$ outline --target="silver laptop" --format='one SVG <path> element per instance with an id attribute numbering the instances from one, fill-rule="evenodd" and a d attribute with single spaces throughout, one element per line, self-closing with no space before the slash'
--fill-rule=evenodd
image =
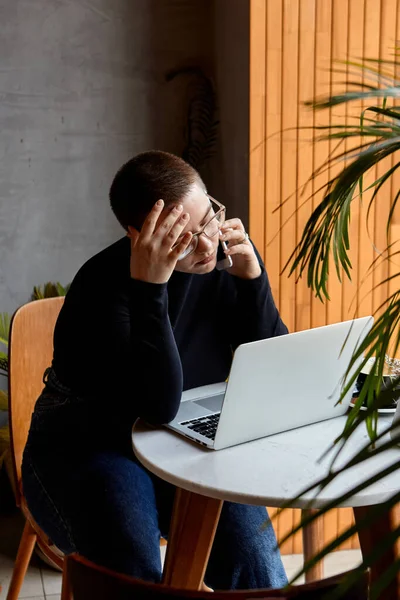
<path id="1" fill-rule="evenodd" d="M 312 329 L 241 345 L 236 349 L 228 382 L 204 386 L 184 392 L 177 416 L 167 427 L 209 448 L 217 450 L 291 429 L 343 415 L 347 411 L 352 393 L 351 389 L 341 403 L 336 405 L 342 391 L 343 379 L 354 350 L 370 330 L 373 323 L 372 316 Z"/>

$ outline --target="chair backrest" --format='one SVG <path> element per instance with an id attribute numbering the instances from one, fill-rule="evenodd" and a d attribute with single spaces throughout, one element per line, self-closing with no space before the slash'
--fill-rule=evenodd
<path id="1" fill-rule="evenodd" d="M 76 554 L 67 557 L 66 573 L 70 584 L 74 600 L 182 600 L 186 598 L 196 600 L 248 600 L 252 599 L 285 600 L 321 600 L 327 597 L 327 594 L 335 590 L 344 579 L 352 571 L 320 581 L 292 587 L 289 591 L 279 590 L 251 590 L 219 592 L 199 592 L 174 589 L 163 585 L 148 583 L 125 575 L 119 574 L 97 565 Z M 360 580 L 355 584 L 342 596 L 342 600 L 368 600 L 369 573 L 363 573 Z"/>
<path id="2" fill-rule="evenodd" d="M 64 297 L 56 297 L 31 302 L 20 307 L 15 313 L 11 321 L 9 345 L 9 413 L 11 446 L 17 501 L 18 505 L 20 501 L 20 486 L 22 457 L 27 438 L 34 405 L 43 388 L 43 376 L 45 369 L 51 365 L 53 356 L 53 334 L 56 321 L 64 301 Z"/>

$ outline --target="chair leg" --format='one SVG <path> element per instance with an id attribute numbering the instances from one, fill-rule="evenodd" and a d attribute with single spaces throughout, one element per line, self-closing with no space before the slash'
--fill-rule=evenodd
<path id="1" fill-rule="evenodd" d="M 35 545 L 37 539 L 37 535 L 30 523 L 26 521 L 25 525 L 19 546 L 17 555 L 9 588 L 7 596 L 7 600 L 18 600 L 19 593 L 23 583 Z"/>
<path id="2" fill-rule="evenodd" d="M 62 578 L 62 584 L 61 599 L 59 600 L 73 600 L 72 590 L 71 587 L 70 580 L 68 574 L 68 557 L 66 556 L 65 555 L 64 560 Z"/>
<path id="3" fill-rule="evenodd" d="M 304 562 L 306 562 L 315 556 L 323 548 L 324 540 L 324 534 L 322 518 L 319 518 L 309 525 L 303 528 L 303 546 Z M 307 572 L 305 576 L 306 582 L 309 582 L 323 579 L 323 563 L 320 561 L 310 569 Z M 311 514 L 319 512 L 313 509 L 302 509 L 302 517 L 305 518 Z"/>

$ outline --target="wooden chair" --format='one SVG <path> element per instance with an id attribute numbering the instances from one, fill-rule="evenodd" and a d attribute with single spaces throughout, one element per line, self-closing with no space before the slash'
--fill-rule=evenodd
<path id="1" fill-rule="evenodd" d="M 56 321 L 64 300 L 63 296 L 31 302 L 21 307 L 15 312 L 11 324 L 9 346 L 9 416 L 12 462 L 17 506 L 19 506 L 26 520 L 18 551 L 8 594 L 6 600 L 17 600 L 36 542 L 44 555 L 61 570 L 64 563 L 63 556 L 55 547 L 35 522 L 28 509 L 21 483 L 21 468 L 23 451 L 26 443 L 34 405 L 44 386 L 43 377 L 45 369 L 51 365 L 53 353 L 53 334 Z"/>
<path id="2" fill-rule="evenodd" d="M 118 573 L 97 565 L 78 555 L 74 554 L 68 557 L 66 561 L 66 575 L 74 600 L 176 600 L 185 598 L 196 600 L 207 598 L 207 600 L 248 600 L 252 599 L 287 600 L 321 600 L 336 589 L 348 573 L 303 585 L 291 587 L 288 591 L 280 590 L 252 590 L 217 592 L 211 592 L 181 590 L 163 585 L 149 583 Z M 355 584 L 342 596 L 342 600 L 368 600 L 368 573 L 364 573 L 359 582 Z"/>
<path id="3" fill-rule="evenodd" d="M 23 452 L 27 439 L 31 418 L 35 403 L 43 388 L 43 376 L 46 369 L 51 365 L 53 354 L 53 335 L 55 324 L 64 301 L 64 297 L 56 297 L 27 303 L 16 311 L 11 322 L 9 346 L 9 413 L 12 465 L 14 477 L 14 485 L 17 505 L 25 516 L 26 522 L 21 539 L 6 600 L 17 600 L 36 543 L 49 561 L 62 570 L 64 563 L 64 556 L 51 542 L 37 524 L 30 513 L 25 500 L 21 483 L 21 469 Z M 69 600 L 70 596 L 65 588 L 63 576 L 62 600 Z M 165 540 L 161 540 L 160 545 L 166 544 Z"/>

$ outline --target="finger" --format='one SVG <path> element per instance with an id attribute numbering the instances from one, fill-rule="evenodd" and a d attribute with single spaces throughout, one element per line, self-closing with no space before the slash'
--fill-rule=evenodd
<path id="1" fill-rule="evenodd" d="M 192 241 L 193 234 L 191 232 L 187 232 L 183 237 L 181 241 L 171 250 L 171 255 L 177 260 L 181 254 L 183 254 Z"/>
<path id="2" fill-rule="evenodd" d="M 189 213 L 185 213 L 179 216 L 173 224 L 171 228 L 165 235 L 161 243 L 169 249 L 175 245 L 184 228 L 185 228 L 189 220 Z"/>
<path id="3" fill-rule="evenodd" d="M 234 256 L 235 255 L 246 255 L 250 256 L 254 255 L 253 247 L 246 242 L 247 243 L 237 244 L 229 247 L 225 252 L 226 255 Z"/>
<path id="4" fill-rule="evenodd" d="M 164 201 L 160 198 L 155 204 L 145 220 L 140 233 L 142 238 L 147 238 L 151 236 L 154 232 L 159 218 L 162 211 L 164 207 Z"/>
<path id="5" fill-rule="evenodd" d="M 222 234 L 220 237 L 221 240 L 227 242 L 246 243 L 248 242 L 247 237 L 246 239 L 246 234 L 243 230 L 239 229 L 229 229 L 229 230 Z"/>
<path id="6" fill-rule="evenodd" d="M 171 229 L 177 221 L 181 218 L 183 208 L 184 207 L 180 204 L 172 206 L 168 211 L 165 211 L 165 217 L 164 215 L 160 218 L 155 231 L 154 230 L 154 235 L 159 238 L 160 242 L 169 233 Z"/>
<path id="7" fill-rule="evenodd" d="M 242 229 L 244 232 L 245 230 L 244 226 L 242 222 L 239 218 L 234 218 L 232 219 L 226 220 L 221 228 L 221 231 L 225 231 L 231 228 L 234 229 Z"/>

